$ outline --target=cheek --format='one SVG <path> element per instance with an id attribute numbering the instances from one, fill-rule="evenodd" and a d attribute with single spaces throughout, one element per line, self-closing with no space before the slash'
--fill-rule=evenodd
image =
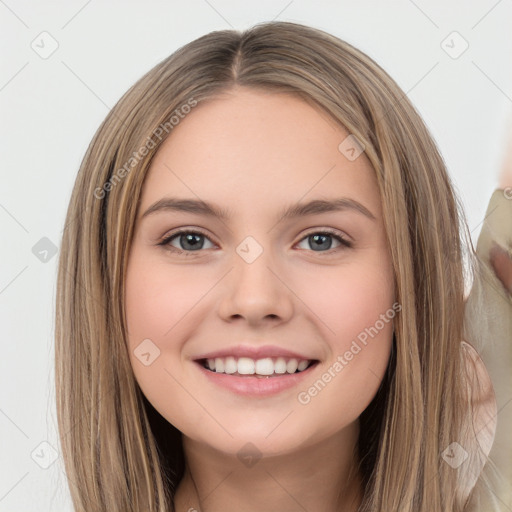
<path id="1" fill-rule="evenodd" d="M 187 315 L 206 293 L 211 286 L 210 280 L 201 278 L 200 271 L 191 272 L 191 267 L 180 267 L 178 271 L 170 271 L 170 266 L 160 261 L 151 261 L 135 251 L 128 265 L 126 281 L 126 311 L 129 339 L 132 344 L 147 338 L 153 339 L 160 344 L 169 339 L 171 331 L 183 321 L 187 320 Z"/>
<path id="2" fill-rule="evenodd" d="M 322 320 L 316 325 L 322 325 L 323 335 L 329 346 L 330 354 L 317 375 L 303 386 L 297 397 L 299 403 L 305 407 L 305 414 L 310 417 L 327 415 L 332 420 L 325 426 L 333 428 L 354 421 L 368 405 L 378 389 L 387 368 L 392 344 L 393 322 L 400 308 L 394 301 L 394 290 L 391 263 L 383 257 L 380 262 L 376 258 L 373 264 L 368 263 L 338 268 L 315 276 L 315 293 L 305 288 L 301 291 L 305 303 L 314 305 L 314 312 Z"/>
<path id="3" fill-rule="evenodd" d="M 304 421 L 311 422 L 318 418 L 326 418 L 316 429 L 326 435 L 330 435 L 336 432 L 357 420 L 373 399 L 378 390 L 384 376 L 388 364 L 392 341 L 392 332 L 389 324 L 376 334 L 369 335 L 364 343 L 356 338 L 344 345 L 334 356 L 331 360 L 327 361 L 315 376 L 300 389 L 297 395 L 297 401 L 302 411 Z"/>
<path id="4" fill-rule="evenodd" d="M 328 267 L 316 271 L 314 279 L 298 281 L 297 294 L 317 317 L 316 324 L 322 325 L 325 338 L 331 340 L 330 345 L 337 350 L 343 350 L 348 343 L 366 329 L 371 327 L 379 320 L 380 316 L 392 307 L 394 299 L 394 289 L 391 263 L 384 256 L 380 261 L 376 258 L 372 260 L 361 261 L 355 264 L 341 265 L 337 267 Z"/>
<path id="5" fill-rule="evenodd" d="M 130 256 L 126 277 L 125 300 L 129 357 L 135 378 L 143 393 L 153 406 L 171 423 L 180 429 L 190 430 L 190 426 L 203 420 L 203 411 L 198 408 L 190 407 L 190 396 L 179 383 L 184 379 L 180 367 L 181 349 L 181 341 L 190 333 L 191 325 L 189 321 L 193 316 L 189 314 L 191 310 L 205 294 L 211 286 L 195 273 L 183 269 L 170 273 L 169 266 L 151 259 L 151 255 L 135 249 Z M 198 392 L 190 383 L 186 389 L 195 396 Z M 186 418 L 181 412 L 188 410 Z"/>
<path id="6" fill-rule="evenodd" d="M 127 270 L 125 300 L 127 328 L 127 341 L 130 359 L 136 377 L 148 399 L 156 389 L 169 389 L 169 376 L 166 372 L 180 356 L 180 344 L 175 342 L 179 337 L 179 332 L 185 323 L 186 315 L 194 301 L 194 281 L 189 281 L 189 286 L 185 286 L 183 273 L 170 273 L 168 268 L 163 267 L 161 262 L 151 261 L 151 256 L 135 249 L 130 256 Z"/>

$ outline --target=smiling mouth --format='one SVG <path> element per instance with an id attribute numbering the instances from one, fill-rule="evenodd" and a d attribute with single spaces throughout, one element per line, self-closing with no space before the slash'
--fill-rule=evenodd
<path id="1" fill-rule="evenodd" d="M 229 376 L 240 377 L 267 378 L 272 377 L 274 378 L 301 373 L 315 365 L 320 361 L 316 360 L 300 360 L 293 358 L 266 358 L 258 360 L 254 360 L 242 357 L 240 358 L 228 357 L 226 358 L 202 359 L 195 361 L 209 372 L 216 374 L 224 374 Z"/>

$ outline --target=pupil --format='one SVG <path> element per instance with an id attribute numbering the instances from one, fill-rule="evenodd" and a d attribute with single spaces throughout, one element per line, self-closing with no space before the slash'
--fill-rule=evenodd
<path id="1" fill-rule="evenodd" d="M 313 238 L 315 242 L 314 245 L 314 246 L 319 247 L 322 245 L 322 242 L 318 243 L 319 239 L 323 238 L 324 240 L 328 238 L 329 242 L 327 245 L 327 247 L 320 247 L 322 248 L 329 249 L 331 246 L 332 240 L 330 240 L 330 236 L 329 235 L 325 235 L 319 234 L 321 235 L 313 235 L 309 238 Z"/>
<path id="2" fill-rule="evenodd" d="M 180 241 L 185 249 L 197 249 L 197 248 L 200 244 L 200 239 L 203 235 L 192 234 L 188 234 L 186 235 L 182 235 Z M 186 247 L 187 244 L 191 245 L 189 246 L 191 247 Z"/>

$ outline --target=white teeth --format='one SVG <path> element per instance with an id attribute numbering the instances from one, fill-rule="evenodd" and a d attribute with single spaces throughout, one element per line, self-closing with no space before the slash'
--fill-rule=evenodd
<path id="1" fill-rule="evenodd" d="M 259 374 L 260 375 L 270 375 L 274 373 L 274 366 L 273 362 L 271 358 L 264 358 L 266 359 L 261 359 L 256 361 L 255 369 L 255 373 Z"/>
<path id="2" fill-rule="evenodd" d="M 287 372 L 290 373 L 295 373 L 298 368 L 298 363 L 297 359 L 292 359 L 288 361 L 287 366 Z"/>
<path id="3" fill-rule="evenodd" d="M 246 357 L 242 357 L 237 360 L 235 357 L 231 356 L 224 358 L 207 359 L 204 366 L 217 373 L 221 373 L 232 374 L 237 373 L 241 375 L 255 375 L 269 376 L 275 374 L 291 374 L 303 371 L 310 365 L 311 360 L 300 360 L 293 358 L 287 360 L 282 357 L 276 359 L 266 358 L 256 360 Z"/>
<path id="4" fill-rule="evenodd" d="M 255 363 L 253 359 L 243 357 L 238 360 L 238 373 L 241 374 L 246 375 L 250 375 L 255 373 Z"/>
<path id="5" fill-rule="evenodd" d="M 286 365 L 286 360 L 283 358 L 278 358 L 276 362 L 274 364 L 274 370 L 276 374 L 282 374 L 286 373 L 287 363 Z"/>
<path id="6" fill-rule="evenodd" d="M 219 358 L 216 358 L 215 361 L 215 371 L 219 373 L 224 373 L 224 363 L 223 359 Z"/>
<path id="7" fill-rule="evenodd" d="M 306 369 L 308 365 L 308 361 L 301 361 L 298 365 L 298 370 L 301 371 L 305 370 Z"/>
<path id="8" fill-rule="evenodd" d="M 232 374 L 236 372 L 238 368 L 237 363 L 234 357 L 227 357 L 225 361 L 224 368 L 224 372 L 227 374 Z"/>

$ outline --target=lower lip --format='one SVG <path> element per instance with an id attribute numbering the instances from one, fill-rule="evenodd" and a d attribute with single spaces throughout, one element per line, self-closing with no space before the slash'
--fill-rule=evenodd
<path id="1" fill-rule="evenodd" d="M 314 363 L 302 372 L 290 374 L 283 374 L 275 377 L 271 376 L 269 378 L 252 376 L 240 377 L 222 373 L 217 373 L 204 368 L 201 363 L 196 362 L 201 372 L 212 382 L 239 395 L 250 396 L 265 396 L 274 395 L 298 385 L 300 383 L 311 374 L 314 369 L 318 364 L 318 362 Z"/>

